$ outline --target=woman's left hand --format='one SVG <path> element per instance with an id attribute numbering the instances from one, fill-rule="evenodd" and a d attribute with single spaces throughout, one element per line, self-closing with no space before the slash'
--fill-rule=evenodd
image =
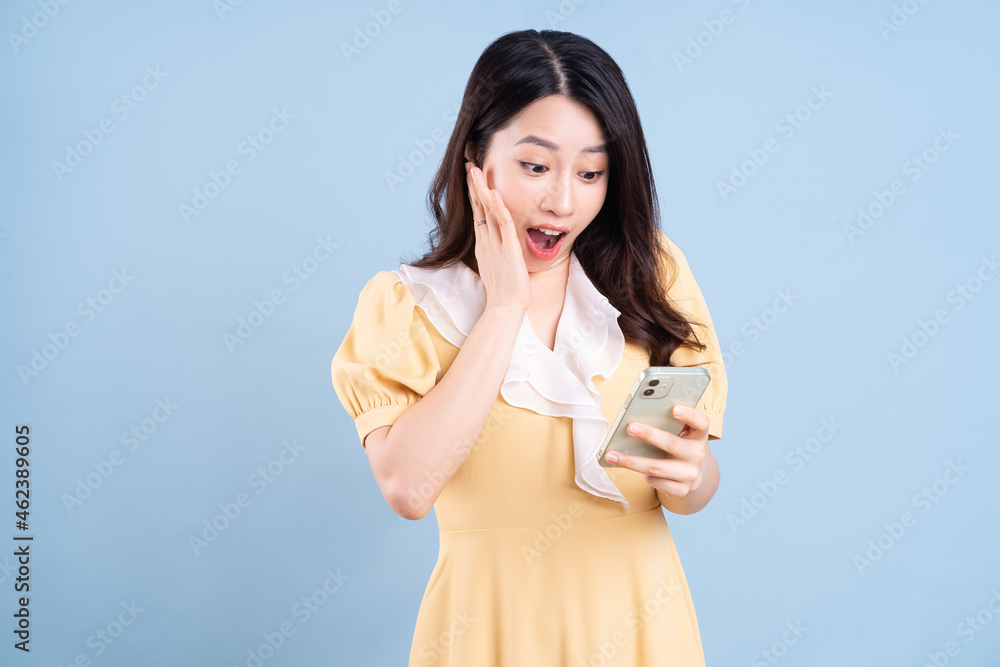
<path id="1" fill-rule="evenodd" d="M 638 422 L 631 422 L 627 432 L 668 453 L 668 458 L 660 459 L 631 455 L 609 450 L 605 457 L 610 462 L 643 474 L 646 481 L 658 491 L 669 497 L 684 498 L 699 487 L 705 476 L 706 460 L 709 454 L 708 443 L 709 417 L 696 409 L 675 406 L 673 413 L 674 417 L 685 424 L 683 430 L 676 436 L 666 431 Z"/>

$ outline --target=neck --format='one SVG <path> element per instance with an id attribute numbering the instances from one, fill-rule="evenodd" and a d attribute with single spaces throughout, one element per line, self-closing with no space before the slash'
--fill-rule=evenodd
<path id="1" fill-rule="evenodd" d="M 529 271 L 529 277 L 545 277 L 547 281 L 552 274 L 559 274 L 568 275 L 570 255 L 568 252 L 564 257 L 552 265 L 535 271 Z"/>
<path id="2" fill-rule="evenodd" d="M 532 302 L 546 302 L 551 299 L 561 299 L 567 285 L 569 277 L 569 254 L 552 265 L 536 271 L 529 271 L 529 279 L 532 289 Z"/>

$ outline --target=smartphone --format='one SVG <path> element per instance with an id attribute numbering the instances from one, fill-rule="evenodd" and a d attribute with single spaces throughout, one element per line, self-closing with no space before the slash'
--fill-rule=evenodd
<path id="1" fill-rule="evenodd" d="M 637 437 L 626 432 L 629 423 L 638 422 L 678 435 L 686 424 L 672 416 L 672 409 L 676 404 L 694 409 L 710 382 L 710 371 L 701 367 L 659 367 L 647 368 L 640 373 L 616 420 L 612 423 L 597 454 L 599 464 L 603 467 L 619 467 L 603 459 L 608 450 L 652 458 L 667 458 L 667 453 Z"/>

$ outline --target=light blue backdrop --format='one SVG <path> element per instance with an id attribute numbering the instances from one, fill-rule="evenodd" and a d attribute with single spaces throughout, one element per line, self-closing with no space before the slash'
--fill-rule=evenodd
<path id="1" fill-rule="evenodd" d="M 709 305 L 727 359 L 730 387 L 724 438 L 713 444 L 722 483 L 710 505 L 691 517 L 667 515 L 692 589 L 709 665 L 993 665 L 1000 654 L 1000 526 L 995 495 L 1000 464 L 995 427 L 1000 237 L 997 228 L 998 4 L 991 2 L 608 2 L 600 0 L 504 3 L 412 2 L 72 2 L 15 0 L 3 4 L 0 277 L 4 313 L 0 474 L 0 632 L 3 665 L 254 665 L 405 665 L 417 609 L 438 549 L 435 518 L 410 523 L 394 515 L 379 493 L 354 428 L 332 389 L 329 364 L 350 323 L 359 291 L 372 275 L 423 253 L 429 222 L 424 197 L 475 59 L 494 38 L 513 29 L 552 27 L 588 35 L 620 62 L 637 101 L 655 170 L 666 232 L 683 248 Z M 34 535 L 30 550 L 30 655 L 15 649 L 15 535 Z M 31 426 L 29 530 L 15 528 L 15 426 Z"/>

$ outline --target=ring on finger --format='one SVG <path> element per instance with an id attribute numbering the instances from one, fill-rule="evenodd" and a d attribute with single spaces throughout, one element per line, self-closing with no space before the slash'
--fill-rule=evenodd
<path id="1" fill-rule="evenodd" d="M 487 222 L 487 220 L 486 219 L 482 219 L 482 220 L 475 221 L 477 226 L 486 224 Z"/>

